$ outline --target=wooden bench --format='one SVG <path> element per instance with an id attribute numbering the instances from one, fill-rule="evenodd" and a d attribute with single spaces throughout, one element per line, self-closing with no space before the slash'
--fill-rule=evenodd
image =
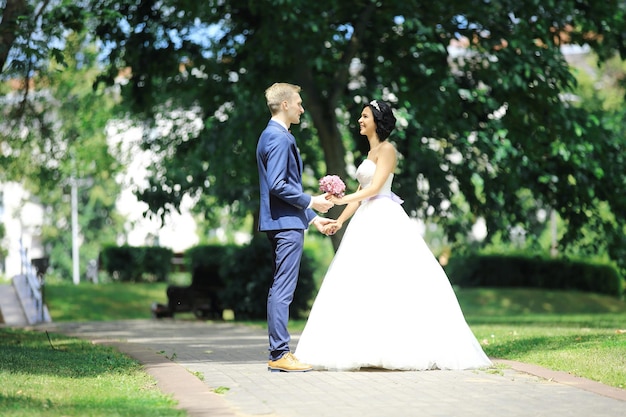
<path id="1" fill-rule="evenodd" d="M 197 267 L 192 273 L 192 283 L 188 286 L 169 285 L 166 290 L 168 300 L 167 305 L 155 303 L 152 307 L 152 313 L 156 318 L 173 317 L 176 313 L 185 312 L 192 312 L 197 318 L 206 319 L 222 319 L 224 309 L 218 295 L 223 288 L 222 280 L 216 272 Z"/>

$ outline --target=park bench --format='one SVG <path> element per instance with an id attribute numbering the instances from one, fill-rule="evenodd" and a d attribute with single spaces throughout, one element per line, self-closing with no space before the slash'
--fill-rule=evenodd
<path id="1" fill-rule="evenodd" d="M 186 312 L 192 312 L 198 319 L 222 319 L 224 309 L 220 300 L 219 294 L 223 287 L 222 281 L 217 273 L 206 268 L 196 267 L 192 273 L 192 281 L 189 286 L 169 285 L 166 290 L 166 294 L 168 299 L 167 305 L 156 303 L 152 304 L 152 310 L 153 316 L 157 318 L 172 317 L 177 313 Z"/>

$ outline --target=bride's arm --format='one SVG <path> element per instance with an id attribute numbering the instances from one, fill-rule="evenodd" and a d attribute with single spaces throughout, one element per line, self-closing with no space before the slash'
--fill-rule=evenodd
<path id="1" fill-rule="evenodd" d="M 336 220 L 336 221 L 339 225 L 339 229 L 343 224 L 343 223 L 349 219 L 356 211 L 360 205 L 360 201 L 358 201 L 349 204 L 345 207 L 341 214 Z M 361 190 L 361 189 L 360 185 L 357 191 L 357 192 Z"/>
<path id="2" fill-rule="evenodd" d="M 344 222 L 348 220 L 356 211 L 360 205 L 360 200 L 349 204 L 345 207 L 339 217 L 335 221 L 324 226 L 323 234 L 335 234 L 337 230 L 341 229 Z M 361 190 L 361 188 L 359 185 L 357 192 Z"/>

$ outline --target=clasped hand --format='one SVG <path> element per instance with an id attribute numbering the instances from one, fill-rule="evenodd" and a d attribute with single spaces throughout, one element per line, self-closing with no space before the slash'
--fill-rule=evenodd
<path id="1" fill-rule="evenodd" d="M 320 194 L 322 195 L 312 196 L 312 208 L 317 211 L 321 213 L 326 213 L 334 206 L 333 202 L 327 199 L 328 194 Z"/>
<path id="2" fill-rule="evenodd" d="M 314 221 L 314 224 L 319 232 L 327 236 L 333 235 L 338 230 L 342 227 L 342 224 L 336 220 L 322 217 L 318 216 Z"/>
<path id="3" fill-rule="evenodd" d="M 338 197 L 334 195 L 330 194 L 326 194 L 326 199 L 331 202 L 335 205 L 343 205 L 348 204 L 344 201 L 343 197 Z"/>
<path id="4" fill-rule="evenodd" d="M 343 198 L 337 197 L 331 194 L 326 193 L 324 194 L 312 197 L 312 208 L 322 213 L 326 213 L 331 208 L 335 205 L 343 205 L 347 203 L 343 201 Z M 318 217 L 314 223 L 319 232 L 327 236 L 334 235 L 342 227 L 342 223 L 336 220 L 320 217 Z"/>
<path id="5" fill-rule="evenodd" d="M 329 236 L 333 235 L 342 227 L 342 223 L 341 223 L 336 220 L 332 220 L 332 221 L 325 225 L 321 231 L 324 235 Z"/>

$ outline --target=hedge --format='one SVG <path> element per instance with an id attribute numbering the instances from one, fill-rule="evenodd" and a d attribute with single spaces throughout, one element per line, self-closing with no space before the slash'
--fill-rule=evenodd
<path id="1" fill-rule="evenodd" d="M 100 255 L 100 262 L 101 268 L 107 272 L 112 279 L 124 282 L 138 282 L 147 281 L 166 282 L 172 267 L 172 260 L 173 254 L 172 250 L 164 247 L 144 246 L 133 246 L 125 245 L 123 246 L 108 246 L 103 249 Z"/>
<path id="2" fill-rule="evenodd" d="M 266 308 L 268 291 L 272 282 L 273 272 L 272 250 L 268 240 L 264 235 L 254 236 L 250 243 L 242 246 L 228 245 L 201 245 L 190 248 L 185 253 L 186 264 L 192 272 L 192 284 L 201 288 L 210 288 L 217 291 L 220 307 L 232 309 L 237 319 L 266 319 Z M 302 259 L 298 283 L 291 306 L 291 315 L 295 318 L 304 317 L 308 310 L 315 290 L 314 275 L 314 258 L 306 249 Z"/>
<path id="3" fill-rule="evenodd" d="M 622 297 L 624 290 L 624 283 L 617 270 L 611 265 L 599 263 L 518 255 L 474 255 L 470 256 L 452 257 L 445 269 L 452 284 L 461 287 L 522 287 L 585 291 Z"/>
<path id="4" fill-rule="evenodd" d="M 192 284 L 201 291 L 217 291 L 220 304 L 219 308 L 228 308 L 233 310 L 237 319 L 266 319 L 266 309 L 267 297 L 273 276 L 273 263 L 271 246 L 265 235 L 258 235 L 248 244 L 243 246 L 227 245 L 198 245 L 187 250 L 184 255 L 185 262 L 192 275 Z M 127 282 L 147 281 L 153 276 L 158 281 L 166 281 L 167 275 L 171 270 L 173 253 L 169 249 L 154 247 L 111 246 L 104 249 L 101 255 L 101 266 L 114 279 Z M 316 289 L 314 278 L 315 264 L 313 254 L 306 248 L 302 258 L 298 283 L 291 306 L 291 315 L 295 318 L 305 317 Z"/>

